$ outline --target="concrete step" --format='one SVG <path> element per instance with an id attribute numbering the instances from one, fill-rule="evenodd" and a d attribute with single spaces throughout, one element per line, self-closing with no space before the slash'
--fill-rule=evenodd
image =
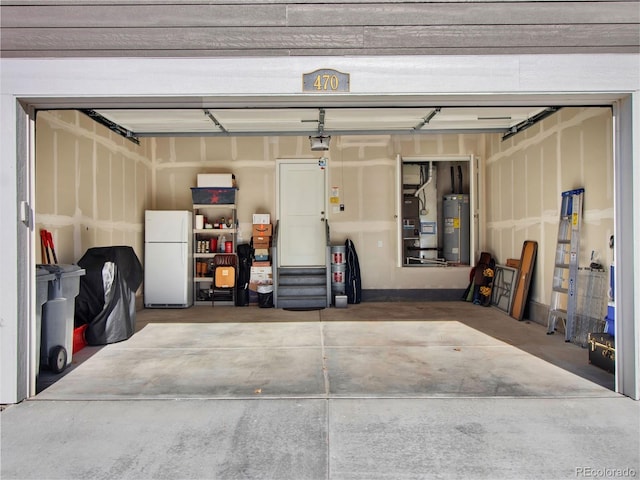
<path id="1" fill-rule="evenodd" d="M 327 300 L 326 296 L 282 296 L 278 295 L 278 308 L 327 308 Z"/>
<path id="2" fill-rule="evenodd" d="M 289 276 L 312 275 L 324 275 L 327 270 L 325 267 L 279 267 L 278 272 L 279 276 Z"/>
<path id="3" fill-rule="evenodd" d="M 323 273 L 318 275 L 314 274 L 294 275 L 279 275 L 278 282 L 279 286 L 288 285 L 326 285 L 327 280 L 326 275 Z"/>
<path id="4" fill-rule="evenodd" d="M 309 296 L 326 296 L 327 291 L 326 284 L 314 285 L 297 284 L 293 285 L 284 285 L 281 283 L 278 287 L 278 295 L 287 297 L 288 296 L 294 297 Z"/>

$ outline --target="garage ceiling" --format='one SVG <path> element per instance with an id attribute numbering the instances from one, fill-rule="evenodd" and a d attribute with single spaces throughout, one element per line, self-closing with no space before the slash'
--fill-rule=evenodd
<path id="1" fill-rule="evenodd" d="M 360 108 L 266 108 L 196 109 L 98 109 L 82 111 L 126 137 L 188 136 L 228 136 L 339 135 L 410 134 L 431 133 L 502 133 L 508 136 L 529 126 L 558 110 L 556 107 L 518 107 L 419 107 L 397 108 L 392 107 Z"/>

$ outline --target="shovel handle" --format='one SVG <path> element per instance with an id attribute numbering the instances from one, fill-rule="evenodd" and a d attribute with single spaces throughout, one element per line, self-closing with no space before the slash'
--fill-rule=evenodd
<path id="1" fill-rule="evenodd" d="M 46 230 L 42 229 L 41 231 L 40 229 L 41 240 L 41 244 L 44 251 L 41 255 L 44 264 L 45 256 L 46 254 L 46 263 L 49 264 L 51 263 L 51 259 L 48 248 L 49 242 L 48 237 L 49 239 L 49 232 Z"/>
<path id="2" fill-rule="evenodd" d="M 47 231 L 46 232 L 46 233 L 48 245 L 51 249 L 51 251 L 54 261 L 54 263 L 58 264 L 57 256 L 55 250 L 52 236 L 51 232 Z"/>

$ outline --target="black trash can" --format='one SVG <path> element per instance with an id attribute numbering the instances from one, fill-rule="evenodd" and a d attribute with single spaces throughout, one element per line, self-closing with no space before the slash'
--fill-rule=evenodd
<path id="1" fill-rule="evenodd" d="M 273 285 L 258 285 L 257 289 L 258 297 L 258 304 L 260 308 L 273 308 L 274 305 L 273 300 Z"/>
<path id="2" fill-rule="evenodd" d="M 249 284 L 250 278 L 251 260 L 253 253 L 253 248 L 248 244 L 240 244 L 237 246 L 238 264 L 238 272 L 236 288 L 236 306 L 248 306 L 250 302 L 249 299 Z"/>

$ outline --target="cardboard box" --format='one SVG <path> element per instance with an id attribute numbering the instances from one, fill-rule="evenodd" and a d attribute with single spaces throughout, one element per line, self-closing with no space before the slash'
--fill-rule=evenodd
<path id="1" fill-rule="evenodd" d="M 256 236 L 252 237 L 253 244 L 253 248 L 256 249 L 268 249 L 270 245 L 270 241 L 271 237 L 265 237 Z"/>
<path id="2" fill-rule="evenodd" d="M 254 256 L 257 261 L 267 261 L 269 257 L 269 250 L 260 248 L 261 249 L 255 249 L 254 252 Z"/>
<path id="3" fill-rule="evenodd" d="M 258 261 L 254 260 L 252 263 L 252 266 L 257 267 L 271 267 L 271 262 L 269 261 Z"/>
<path id="4" fill-rule="evenodd" d="M 272 266 L 264 267 L 258 267 L 252 266 L 250 269 L 250 275 L 249 290 L 257 291 L 258 285 L 263 285 L 272 284 Z"/>
<path id="5" fill-rule="evenodd" d="M 270 214 L 253 214 L 253 219 L 252 223 L 255 224 L 270 224 Z"/>
<path id="6" fill-rule="evenodd" d="M 250 269 L 250 281 L 254 282 L 258 282 L 263 281 L 263 282 L 272 280 L 272 266 L 262 267 L 256 267 L 252 266 Z"/>
<path id="7" fill-rule="evenodd" d="M 268 237 L 272 235 L 272 226 L 269 222 L 269 224 L 253 224 L 252 231 L 252 236 L 257 236 Z"/>
<path id="8" fill-rule="evenodd" d="M 233 174 L 226 173 L 220 174 L 214 174 L 207 173 L 203 174 L 197 174 L 197 187 L 211 187 L 232 188 L 236 187 L 235 182 L 235 178 Z"/>

